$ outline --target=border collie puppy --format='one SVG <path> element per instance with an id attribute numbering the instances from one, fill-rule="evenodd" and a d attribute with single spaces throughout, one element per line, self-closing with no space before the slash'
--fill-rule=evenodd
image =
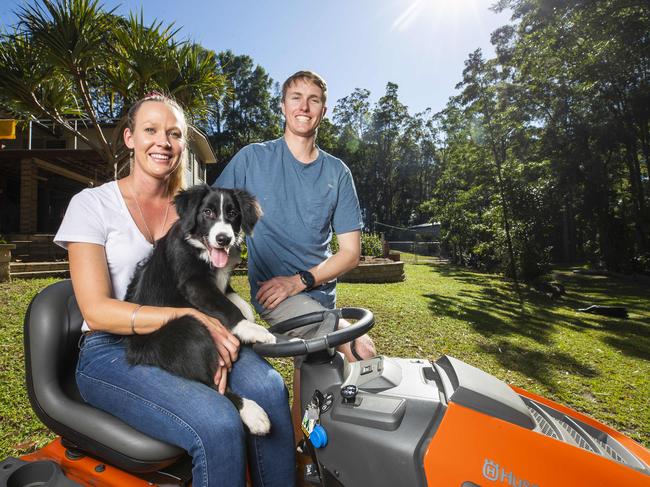
<path id="1" fill-rule="evenodd" d="M 240 190 L 214 189 L 206 185 L 199 185 L 179 193 L 174 200 L 179 219 L 164 237 L 157 241 L 150 258 L 140 263 L 127 290 L 126 300 L 137 304 L 156 306 L 191 307 L 216 318 L 244 343 L 275 343 L 275 338 L 266 328 L 254 323 L 253 309 L 230 287 L 230 276 L 233 269 L 240 261 L 241 233 L 250 234 L 262 213 L 257 200 L 247 192 Z M 130 364 L 153 365 L 179 376 L 198 381 L 216 389 L 214 378 L 219 358 L 217 350 L 207 328 L 192 316 L 184 316 L 170 321 L 153 333 L 127 336 L 127 359 Z M 226 395 L 238 409 L 243 422 L 253 434 L 261 435 L 269 432 L 270 426 L 269 418 L 263 409 L 253 401 L 239 397 L 228 388 Z"/>

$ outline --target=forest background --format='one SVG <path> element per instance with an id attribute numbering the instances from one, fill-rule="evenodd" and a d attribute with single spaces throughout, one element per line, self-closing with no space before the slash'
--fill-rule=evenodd
<path id="1" fill-rule="evenodd" d="M 376 222 L 402 227 L 431 221 L 440 222 L 443 248 L 454 262 L 532 280 L 546 271 L 551 262 L 584 262 L 614 272 L 643 273 L 650 272 L 650 4 L 641 0 L 501 0 L 493 7 L 496 11 L 511 10 L 512 20 L 491 34 L 496 56 L 487 59 L 479 49 L 470 54 L 459 77 L 458 90 L 442 111 L 411 113 L 400 100 L 399 87 L 390 81 L 376 103 L 362 86 L 340 100 L 329 100 L 329 116 L 319 129 L 318 146 L 345 161 L 353 172 L 367 228 L 374 231 Z M 69 117 L 84 117 L 100 134 L 94 148 L 109 165 L 125 162 L 125 148 L 101 136 L 102 122 L 123 120 L 124 108 L 147 91 L 162 90 L 173 94 L 187 109 L 195 124 L 208 134 L 220 161 L 226 162 L 244 145 L 282 135 L 278 82 L 250 57 L 226 51 L 214 52 L 180 38 L 177 28 L 159 21 L 146 24 L 141 13 L 122 17 L 89 0 L 62 0 L 31 3 L 19 8 L 17 23 L 3 32 L 0 45 L 0 107 L 22 120 L 50 118 L 64 130 L 74 131 Z"/>

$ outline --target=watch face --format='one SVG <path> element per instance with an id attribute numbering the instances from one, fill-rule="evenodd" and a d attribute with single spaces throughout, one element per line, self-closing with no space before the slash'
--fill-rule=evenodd
<path id="1" fill-rule="evenodd" d="M 312 287 L 313 287 L 315 280 L 313 276 L 310 272 L 306 271 L 302 271 L 301 273 L 300 271 L 300 277 L 302 281 L 308 289 Z"/>

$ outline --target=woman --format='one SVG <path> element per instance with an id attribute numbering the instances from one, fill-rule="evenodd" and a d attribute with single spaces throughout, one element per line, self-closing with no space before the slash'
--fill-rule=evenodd
<path id="1" fill-rule="evenodd" d="M 294 484 L 294 465 L 293 436 L 285 387 L 280 375 L 248 347 L 240 348 L 238 340 L 216 319 L 190 308 L 140 306 L 122 301 L 137 263 L 150 255 L 155 241 L 164 236 L 178 217 L 171 200 L 180 188 L 185 164 L 187 125 L 181 109 L 172 99 L 156 94 L 141 99 L 129 110 L 124 142 L 132 152 L 131 169 L 128 177 L 80 192 L 71 201 L 54 241 L 68 249 L 72 283 L 84 321 L 84 334 L 76 377 L 80 393 L 87 402 L 114 415 L 148 435 L 184 448 L 193 458 L 193 486 L 244 486 L 247 443 L 251 477 L 255 485 L 287 487 Z M 174 376 L 156 367 L 128 365 L 125 359 L 124 336 L 137 330 L 138 334 L 151 333 L 176 316 L 192 314 L 209 329 L 221 357 L 215 381 L 222 394 L 227 382 L 238 395 L 255 400 L 269 415 L 273 427 L 266 437 L 246 435 L 237 411 L 226 397 L 205 385 Z"/>

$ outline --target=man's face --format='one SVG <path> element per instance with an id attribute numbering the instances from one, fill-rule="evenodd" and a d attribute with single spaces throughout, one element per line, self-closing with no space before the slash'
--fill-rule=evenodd
<path id="1" fill-rule="evenodd" d="M 285 116 L 286 124 L 285 133 L 289 132 L 295 135 L 305 137 L 309 137 L 314 135 L 326 111 L 324 103 L 322 90 L 312 82 L 299 79 L 289 86 L 282 104 L 282 112 Z"/>

